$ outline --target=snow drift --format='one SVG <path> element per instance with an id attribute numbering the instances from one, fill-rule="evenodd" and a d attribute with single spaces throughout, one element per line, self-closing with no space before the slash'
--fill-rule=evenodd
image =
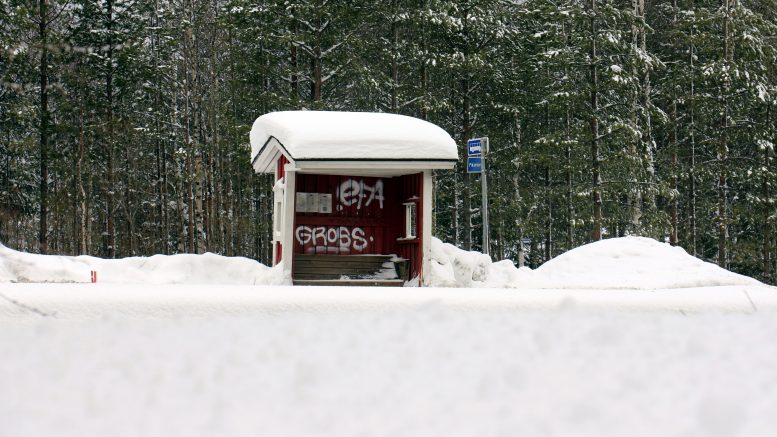
<path id="1" fill-rule="evenodd" d="M 90 272 L 94 270 L 98 275 L 98 283 L 152 284 L 255 284 L 278 285 L 290 283 L 290 279 L 283 276 L 281 265 L 271 268 L 253 260 L 242 257 L 226 257 L 210 253 L 199 255 L 186 254 L 174 255 L 156 255 L 149 257 L 133 257 L 121 259 L 104 259 L 88 256 L 80 256 L 76 257 L 32 254 L 15 251 L 0 244 L 0 282 L 44 282 L 69 283 L 90 282 Z"/>
<path id="2" fill-rule="evenodd" d="M 493 263 L 488 256 L 477 252 L 467 252 L 433 238 L 432 244 L 432 265 L 426 282 L 429 286 L 541 289 L 663 289 L 761 284 L 754 279 L 731 272 L 687 254 L 682 248 L 642 237 L 625 237 L 603 240 L 573 249 L 547 262 L 535 270 L 525 267 L 518 269 L 509 259 Z"/>
<path id="3" fill-rule="evenodd" d="M 571 250 L 551 260 L 535 270 L 524 267 L 519 269 L 509 260 L 494 262 L 483 253 L 464 251 L 433 237 L 431 251 L 432 258 L 424 285 L 436 287 L 546 289 L 668 289 L 719 286 L 760 285 L 757 280 L 733 273 L 687 254 L 683 249 L 643 237 L 625 237 L 605 240 Z M 0 245 L 0 282 L 90 282 L 90 271 L 96 271 L 100 283 L 155 284 L 211 284 L 274 285 L 290 284 L 290 278 L 284 276 L 281 266 L 271 268 L 248 258 L 238 257 L 226 257 L 208 253 L 201 255 L 160 255 L 109 260 L 86 256 L 73 257 L 31 254 L 15 251 Z"/>

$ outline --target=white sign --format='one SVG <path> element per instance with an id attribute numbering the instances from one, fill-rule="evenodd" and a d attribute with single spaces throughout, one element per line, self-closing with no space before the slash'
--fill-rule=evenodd
<path id="1" fill-rule="evenodd" d="M 297 194 L 296 192 L 296 204 L 295 211 L 298 212 L 307 212 L 307 193 L 298 192 Z"/>
<path id="2" fill-rule="evenodd" d="M 312 213 L 318 213 L 319 207 L 319 195 L 316 193 L 306 193 L 307 197 L 307 212 Z"/>
<path id="3" fill-rule="evenodd" d="M 318 212 L 324 214 L 330 214 L 332 211 L 332 194 L 319 194 L 318 205 L 319 205 Z"/>
<path id="4" fill-rule="evenodd" d="M 317 213 L 330 214 L 332 211 L 332 194 L 298 192 L 296 195 L 296 204 L 295 211 L 303 213 Z"/>

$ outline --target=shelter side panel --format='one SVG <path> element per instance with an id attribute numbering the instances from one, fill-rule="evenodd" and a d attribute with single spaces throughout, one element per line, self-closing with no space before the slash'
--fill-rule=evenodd
<path id="1" fill-rule="evenodd" d="M 422 241 L 421 237 L 424 224 L 422 219 L 424 206 L 422 201 L 423 197 L 423 173 L 417 173 L 403 176 L 398 179 L 397 189 L 399 195 L 400 203 L 405 207 L 412 204 L 416 208 L 415 216 L 415 220 L 408 223 L 408 214 L 403 212 L 397 219 L 398 229 L 397 233 L 402 237 L 397 240 L 397 254 L 401 257 L 410 260 L 410 277 L 419 276 L 422 272 L 423 254 Z"/>
<path id="2" fill-rule="evenodd" d="M 307 174 L 298 174 L 296 186 L 294 253 L 309 254 L 340 254 L 344 255 L 396 253 L 397 226 L 402 206 L 399 197 L 398 178 L 388 178 L 353 176 Z"/>

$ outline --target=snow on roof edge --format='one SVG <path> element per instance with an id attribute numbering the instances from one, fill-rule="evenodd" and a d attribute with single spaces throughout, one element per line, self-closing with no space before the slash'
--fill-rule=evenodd
<path id="1" fill-rule="evenodd" d="M 361 112 L 306 111 L 284 111 L 265 114 L 256 119 L 250 133 L 252 153 L 251 161 L 254 165 L 267 150 L 274 139 L 291 160 L 308 161 L 411 161 L 454 162 L 458 160 L 457 145 L 448 133 L 435 124 L 412 117 L 394 114 Z"/>

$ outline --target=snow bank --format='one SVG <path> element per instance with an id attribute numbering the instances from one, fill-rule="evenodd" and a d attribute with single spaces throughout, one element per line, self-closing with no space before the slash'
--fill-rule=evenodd
<path id="1" fill-rule="evenodd" d="M 546 289 L 670 289 L 719 286 L 763 285 L 754 279 L 730 272 L 689 255 L 681 248 L 640 237 L 626 237 L 609 239 L 579 247 L 556 257 L 535 270 L 525 267 L 518 269 L 509 259 L 493 263 L 487 255 L 462 250 L 433 237 L 431 249 L 431 263 L 424 279 L 425 285 L 435 287 Z M 155 284 L 200 284 L 273 285 L 290 284 L 290 278 L 284 277 L 281 266 L 270 268 L 250 259 L 241 257 L 225 257 L 209 253 L 201 255 L 160 255 L 109 260 L 86 256 L 73 257 L 29 254 L 12 250 L 0 245 L 0 282 L 90 282 L 90 271 L 96 271 L 100 283 Z"/>
<path id="2" fill-rule="evenodd" d="M 716 286 L 759 285 L 757 280 L 731 272 L 687 254 L 682 248 L 642 237 L 624 237 L 604 240 L 573 249 L 549 261 L 533 271 L 526 267 L 517 269 L 509 259 L 492 263 L 489 257 L 478 252 L 467 252 L 433 238 L 431 268 L 426 280 L 427 285 L 441 287 L 466 287 L 542 289 L 669 289 Z"/>
<path id="3" fill-rule="evenodd" d="M 754 279 L 725 270 L 714 264 L 703 261 L 686 253 L 684 249 L 643 237 L 625 237 L 604 240 L 576 248 L 549 261 L 538 268 L 535 273 L 540 276 L 544 288 L 564 288 L 573 282 L 579 288 L 611 289 L 616 288 L 641 289 L 660 289 L 739 285 L 756 285 L 760 283 Z"/>
<path id="4" fill-rule="evenodd" d="M 532 270 L 526 267 L 517 269 L 509 259 L 493 263 L 488 255 L 473 251 L 466 251 L 433 237 L 431 247 L 431 256 L 430 271 L 425 278 L 425 285 L 435 287 L 466 287 L 489 288 L 501 288 L 508 287 L 512 284 L 527 284 L 532 281 Z"/>
<path id="5" fill-rule="evenodd" d="M 11 250 L 0 243 L 0 282 L 89 282 L 91 266 L 85 260 L 78 257 L 71 257 L 33 254 Z"/>
<path id="6" fill-rule="evenodd" d="M 226 257 L 209 253 L 198 255 L 185 254 L 179 255 L 156 255 L 149 257 L 135 257 L 111 260 L 85 256 L 76 257 L 32 254 L 15 251 L 0 244 L 0 282 L 28 282 L 43 283 L 47 282 L 68 283 L 91 282 L 91 271 L 96 271 L 98 282 L 103 283 L 148 284 L 238 284 L 251 285 L 258 284 L 277 285 L 290 283 L 289 278 L 284 277 L 281 265 L 271 268 L 253 260 L 242 257 Z"/>

